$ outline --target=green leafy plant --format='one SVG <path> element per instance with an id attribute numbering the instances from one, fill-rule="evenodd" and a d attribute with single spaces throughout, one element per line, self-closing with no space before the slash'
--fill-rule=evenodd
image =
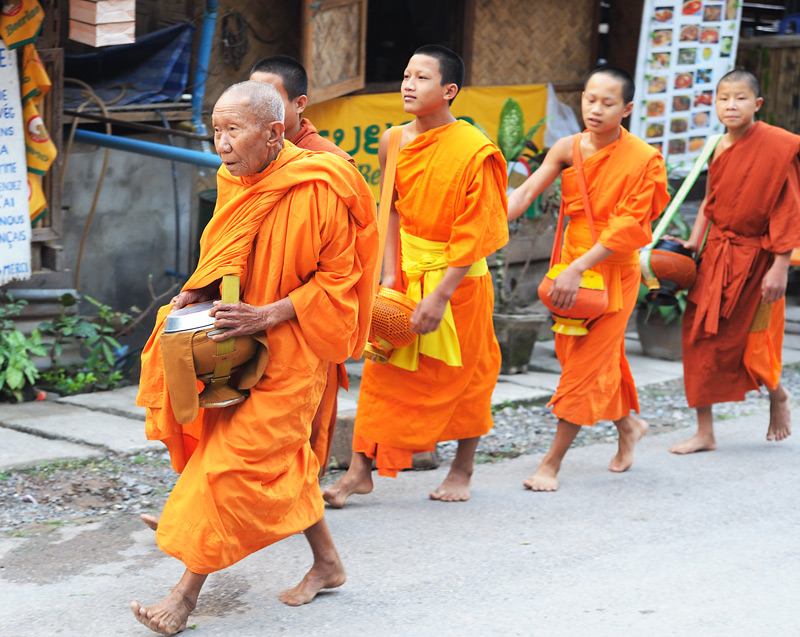
<path id="1" fill-rule="evenodd" d="M 23 399 L 23 390 L 28 386 L 32 386 L 40 375 L 30 356 L 45 356 L 46 352 L 41 341 L 41 335 L 38 329 L 34 329 L 29 338 L 16 327 L 12 317 L 19 315 L 26 304 L 25 300 L 15 300 L 10 294 L 4 293 L 0 298 L 0 400 L 6 400 L 13 399 L 20 403 Z"/>
<path id="2" fill-rule="evenodd" d="M 133 318 L 130 314 L 119 312 L 89 296 L 83 297 L 97 309 L 92 316 L 70 315 L 66 309 L 77 304 L 77 299 L 68 293 L 59 298 L 62 306 L 59 316 L 51 322 L 41 323 L 39 327 L 43 333 L 52 337 L 49 353 L 52 368 L 43 373 L 44 384 L 60 394 L 72 394 L 101 389 L 112 389 L 118 387 L 124 379 L 123 373 L 115 367 L 123 349 L 117 339 L 118 334 L 126 332 L 133 322 Z M 83 358 L 82 362 L 71 364 L 62 364 L 65 345 L 75 345 Z"/>

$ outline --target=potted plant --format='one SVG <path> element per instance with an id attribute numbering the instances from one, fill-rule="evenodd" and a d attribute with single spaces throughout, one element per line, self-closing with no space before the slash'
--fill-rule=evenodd
<path id="1" fill-rule="evenodd" d="M 537 253 L 544 249 L 545 253 L 549 253 L 548 241 L 538 242 L 542 236 L 550 237 L 554 218 L 553 212 L 558 210 L 559 189 L 552 186 L 550 191 L 536 199 L 526 213 L 509 225 L 509 244 L 494 254 L 495 310 L 493 317 L 495 332 L 500 346 L 502 357 L 501 374 L 508 374 L 526 372 L 540 330 L 549 323 L 550 319 L 537 300 L 533 305 L 519 293 L 524 289 L 523 282 Z M 540 151 L 532 141 L 533 137 L 548 118 L 544 118 L 525 132 L 522 110 L 517 101 L 510 97 L 504 104 L 501 114 L 498 135 L 498 145 L 509 167 L 509 188 L 517 187 L 540 166 L 547 149 Z M 511 261 L 508 257 L 511 248 L 515 243 L 525 245 L 525 261 L 515 276 L 511 276 Z"/>

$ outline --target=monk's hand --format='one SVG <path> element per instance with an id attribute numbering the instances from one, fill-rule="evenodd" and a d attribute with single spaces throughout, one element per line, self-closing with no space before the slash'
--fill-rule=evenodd
<path id="1" fill-rule="evenodd" d="M 205 289 L 194 289 L 183 291 L 171 299 L 172 307 L 172 311 L 178 310 L 189 305 L 211 300 L 211 297 L 206 293 Z"/>
<path id="2" fill-rule="evenodd" d="M 208 313 L 216 319 L 213 327 L 226 331 L 210 336 L 216 343 L 231 338 L 262 332 L 296 316 L 291 300 L 288 297 L 277 302 L 262 306 L 256 306 L 241 302 L 232 304 L 215 301 L 214 306 Z"/>
<path id="3" fill-rule="evenodd" d="M 666 240 L 670 240 L 678 243 L 686 249 L 692 252 L 696 252 L 697 246 L 689 240 L 685 240 L 681 238 L 670 235 L 663 235 L 660 239 Z"/>
<path id="4" fill-rule="evenodd" d="M 413 331 L 419 334 L 426 334 L 435 331 L 439 326 L 444 315 L 449 298 L 441 294 L 437 294 L 437 289 L 430 294 L 422 298 L 417 305 L 411 317 L 410 321 Z"/>
<path id="5" fill-rule="evenodd" d="M 571 265 L 566 268 L 554 279 L 553 284 L 549 293 L 554 307 L 562 309 L 571 309 L 574 305 L 576 301 L 582 274 L 580 270 Z"/>
<path id="6" fill-rule="evenodd" d="M 779 300 L 784 297 L 788 281 L 788 274 L 786 269 L 781 267 L 780 268 L 776 262 L 767 272 L 762 281 L 762 293 L 761 298 L 764 303 L 772 303 Z"/>

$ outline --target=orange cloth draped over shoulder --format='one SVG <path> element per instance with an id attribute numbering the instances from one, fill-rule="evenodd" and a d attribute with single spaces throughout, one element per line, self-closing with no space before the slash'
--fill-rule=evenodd
<path id="1" fill-rule="evenodd" d="M 242 301 L 259 307 L 289 297 L 298 316 L 266 331 L 270 357 L 263 376 L 242 404 L 220 409 L 202 409 L 194 422 L 181 426 L 172 415 L 158 340 L 170 305 L 160 308 L 155 328 L 142 354 L 142 373 L 137 404 L 147 407 L 146 437 L 165 442 L 174 468 L 181 473 L 163 511 L 156 537 L 160 547 L 196 573 L 204 574 L 223 569 L 257 550 L 311 526 L 323 516 L 323 504 L 318 485 L 318 462 L 309 445 L 310 424 L 325 385 L 327 361 L 340 362 L 362 351 L 368 336 L 378 244 L 374 197 L 356 170 L 330 154 L 300 150 L 287 141 L 278 156 L 262 173 L 248 177 L 234 178 L 223 165 L 218 172 L 218 200 L 216 210 L 201 239 L 201 261 L 183 289 L 199 289 L 227 274 L 240 275 Z"/>
<path id="2" fill-rule="evenodd" d="M 555 335 L 556 351 L 562 370 L 557 390 L 549 403 L 557 417 L 573 424 L 591 426 L 599 420 L 617 420 L 639 409 L 635 384 L 625 354 L 624 337 L 627 324 L 636 302 L 640 281 L 638 249 L 652 241 L 651 223 L 663 210 L 669 199 L 664 158 L 653 148 L 621 127 L 619 139 L 584 160 L 584 171 L 598 243 L 614 252 L 596 269 L 604 274 L 609 300 L 607 312 L 591 324 L 587 336 Z M 562 172 L 562 197 L 569 220 L 561 254 L 563 263 L 570 263 L 594 246 L 578 184 L 575 167 L 569 167 Z"/>
<path id="3" fill-rule="evenodd" d="M 468 276 L 463 279 L 450 300 L 461 353 L 461 367 L 449 366 L 440 360 L 420 354 L 417 371 L 411 371 L 389 364 L 365 362 L 355 424 L 353 449 L 376 459 L 380 475 L 395 476 L 398 470 L 411 467 L 413 453 L 433 450 L 438 441 L 469 438 L 484 435 L 492 428 L 491 397 L 500 369 L 500 354 L 492 323 L 494 296 L 491 276 L 488 272 L 480 276 Z M 508 242 L 506 184 L 506 165 L 498 148 L 476 128 L 464 121 L 459 121 L 420 134 L 398 153 L 395 181 L 397 195 L 396 206 L 402 230 L 416 237 L 444 243 L 444 257 L 449 267 L 469 266 L 494 252 Z M 402 286 L 405 291 L 408 281 L 404 275 Z"/>
<path id="4" fill-rule="evenodd" d="M 339 386 L 349 390 L 349 383 L 344 363 L 329 363 L 325 388 L 319 405 L 313 419 L 311 427 L 311 446 L 319 462 L 321 476 L 326 471 L 337 418 L 338 406 L 337 395 Z M 347 153 L 330 141 L 318 134 L 317 130 L 308 119 L 302 118 L 300 131 L 289 141 L 300 148 L 316 151 L 326 151 L 345 159 L 355 167 L 355 160 Z"/>
<path id="5" fill-rule="evenodd" d="M 750 329 L 760 301 L 762 281 L 776 254 L 789 252 L 800 244 L 800 156 L 800 137 L 762 122 L 755 122 L 741 138 L 722 152 L 709 166 L 709 192 L 704 213 L 712 225 L 701 257 L 696 281 L 689 293 L 683 321 L 684 380 L 688 404 L 693 408 L 721 402 L 744 400 L 745 392 L 764 384 L 770 389 L 776 388 L 780 378 L 784 320 L 784 298 L 773 304 L 768 329 L 751 334 Z"/>

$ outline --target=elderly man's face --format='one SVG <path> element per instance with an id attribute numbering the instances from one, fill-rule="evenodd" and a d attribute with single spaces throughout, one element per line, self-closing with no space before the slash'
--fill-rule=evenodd
<path id="1" fill-rule="evenodd" d="M 264 122 L 251 110 L 249 98 L 245 95 L 235 92 L 224 95 L 215 105 L 212 117 L 214 132 L 215 147 L 222 161 L 233 176 L 240 177 L 254 175 L 264 170 L 269 163 L 276 158 L 282 147 L 283 121 Z"/>

